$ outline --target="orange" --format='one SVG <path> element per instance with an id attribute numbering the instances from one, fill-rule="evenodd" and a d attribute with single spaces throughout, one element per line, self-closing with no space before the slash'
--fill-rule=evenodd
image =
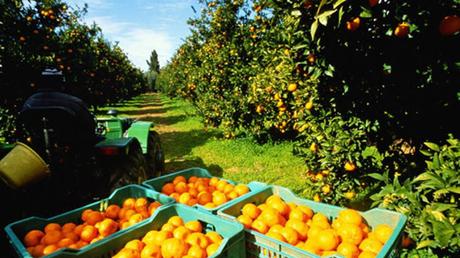
<path id="1" fill-rule="evenodd" d="M 320 227 L 315 225 L 312 225 L 309 229 L 307 236 L 308 236 L 308 239 L 315 239 L 320 233 L 320 232 L 324 229 Z"/>
<path id="2" fill-rule="evenodd" d="M 367 238 L 362 241 L 359 246 L 359 249 L 363 251 L 367 251 L 372 252 L 376 254 L 380 251 L 383 245 L 378 240 L 370 238 Z"/>
<path id="3" fill-rule="evenodd" d="M 126 248 L 124 248 L 118 252 L 113 258 L 139 258 L 140 256 L 140 252 L 137 250 Z"/>
<path id="4" fill-rule="evenodd" d="M 244 227 L 248 229 L 251 228 L 251 225 L 253 221 L 252 218 L 246 215 L 241 215 L 237 217 L 237 220 L 242 224 L 243 224 Z"/>
<path id="5" fill-rule="evenodd" d="M 118 223 L 113 220 L 109 218 L 105 218 L 101 223 L 99 228 L 98 229 L 99 235 L 105 237 L 116 232 L 118 229 Z"/>
<path id="6" fill-rule="evenodd" d="M 208 238 L 209 242 L 220 244 L 221 243 L 223 239 L 221 235 L 218 233 L 214 231 L 210 231 L 208 232 L 204 235 Z"/>
<path id="7" fill-rule="evenodd" d="M 62 238 L 57 244 L 57 246 L 61 248 L 71 246 L 69 245 L 74 244 L 74 241 L 68 238 Z"/>
<path id="8" fill-rule="evenodd" d="M 75 242 L 77 242 L 80 238 L 81 237 L 74 232 L 65 232 L 67 233 L 63 233 L 63 237 L 66 238 L 70 239 Z"/>
<path id="9" fill-rule="evenodd" d="M 369 6 L 372 7 L 373 7 L 378 4 L 379 0 L 369 0 L 368 3 L 369 1 Z"/>
<path id="10" fill-rule="evenodd" d="M 179 203 L 186 204 L 189 202 L 192 197 L 191 197 L 190 193 L 186 192 L 185 192 L 181 194 L 179 198 Z"/>
<path id="11" fill-rule="evenodd" d="M 61 226 L 59 224 L 55 223 L 50 223 L 46 225 L 44 229 L 44 232 L 47 233 L 51 231 L 61 231 Z"/>
<path id="12" fill-rule="evenodd" d="M 219 248 L 219 244 L 213 243 L 214 244 L 210 244 L 206 249 L 206 252 L 208 257 L 212 256 Z"/>
<path id="13" fill-rule="evenodd" d="M 337 248 L 337 252 L 342 255 L 346 257 L 344 258 L 357 258 L 360 252 L 357 246 L 353 244 L 345 242 L 346 243 L 341 243 Z"/>
<path id="14" fill-rule="evenodd" d="M 189 229 L 184 226 L 178 226 L 173 232 L 173 236 L 176 238 L 185 240 L 186 239 L 188 235 L 192 233 Z"/>
<path id="15" fill-rule="evenodd" d="M 359 225 L 361 224 L 363 220 L 361 215 L 355 210 L 350 209 L 346 209 L 339 212 L 338 218 L 345 223 L 356 224 L 354 225 Z"/>
<path id="16" fill-rule="evenodd" d="M 49 245 L 56 244 L 62 239 L 62 233 L 59 231 L 53 230 L 55 231 L 50 231 L 45 234 L 41 239 L 40 243 L 45 245 Z"/>
<path id="17" fill-rule="evenodd" d="M 197 197 L 198 197 L 198 202 L 200 205 L 204 205 L 211 202 L 212 200 L 212 195 L 210 193 L 203 191 L 199 193 Z"/>
<path id="18" fill-rule="evenodd" d="M 87 218 L 86 223 L 90 225 L 94 225 L 98 222 L 102 221 L 104 218 L 103 214 L 101 212 L 95 211 L 91 211 L 87 216 Z"/>
<path id="19" fill-rule="evenodd" d="M 81 240 L 88 242 L 89 242 L 95 238 L 96 238 L 98 234 L 98 230 L 93 226 L 91 225 L 87 225 L 83 227 L 82 231 L 80 236 Z"/>
<path id="20" fill-rule="evenodd" d="M 255 219 L 251 225 L 251 228 L 259 232 L 260 233 L 264 234 L 268 232 L 269 227 L 264 223 L 265 222 L 259 219 Z"/>
<path id="21" fill-rule="evenodd" d="M 173 181 L 173 184 L 177 185 L 179 182 L 186 183 L 187 183 L 187 181 L 184 176 L 179 175 L 181 176 L 176 176 Z"/>
<path id="22" fill-rule="evenodd" d="M 334 230 L 332 229 L 324 229 L 315 238 L 317 246 L 322 250 L 325 251 L 330 251 L 336 249 L 339 243 L 339 239 Z"/>
<path id="23" fill-rule="evenodd" d="M 51 254 L 52 253 L 58 250 L 60 248 L 55 244 L 52 244 L 48 245 L 44 248 L 43 253 L 45 255 Z"/>
<path id="24" fill-rule="evenodd" d="M 311 219 L 313 216 L 314 215 L 312 209 L 309 208 L 309 207 L 302 205 L 298 205 L 297 208 L 301 210 L 303 213 L 307 215 L 308 219 Z"/>
<path id="25" fill-rule="evenodd" d="M 389 226 L 385 224 L 379 224 L 381 225 L 377 225 L 374 231 L 373 231 L 376 238 L 383 244 L 387 243 L 386 242 L 391 236 L 393 232 L 393 229 Z"/>
<path id="26" fill-rule="evenodd" d="M 122 206 L 123 206 L 123 208 L 131 209 L 135 209 L 135 207 L 136 199 L 132 198 L 129 198 L 125 199 Z"/>
<path id="27" fill-rule="evenodd" d="M 363 251 L 363 253 L 362 251 L 358 257 L 359 258 L 374 258 L 378 255 L 375 253 L 367 251 Z"/>
<path id="28" fill-rule="evenodd" d="M 154 241 L 156 241 L 156 236 L 158 233 L 158 231 L 156 230 L 151 230 L 147 232 L 141 240 L 143 242 L 147 245 L 152 244 L 158 244 Z"/>
<path id="29" fill-rule="evenodd" d="M 360 26 L 360 17 L 356 17 L 351 20 L 346 22 L 346 26 L 347 30 L 351 31 L 352 32 L 357 30 Z"/>
<path id="30" fill-rule="evenodd" d="M 206 204 L 203 206 L 209 209 L 213 209 L 217 207 L 217 205 L 212 202 Z"/>
<path id="31" fill-rule="evenodd" d="M 283 201 L 277 201 L 275 200 L 271 202 L 268 205 L 278 211 L 282 216 L 286 216 L 288 215 L 290 210 L 289 211 L 289 206 Z"/>
<path id="32" fill-rule="evenodd" d="M 308 215 L 303 212 L 300 208 L 294 208 L 289 214 L 289 219 L 295 219 L 300 220 L 304 222 L 305 222 L 309 219 Z"/>
<path id="33" fill-rule="evenodd" d="M 291 211 L 297 208 L 297 204 L 296 204 L 292 202 L 287 202 L 286 204 L 289 206 L 290 210 Z"/>
<path id="34" fill-rule="evenodd" d="M 276 225 L 275 225 L 271 227 L 270 226 L 269 232 L 273 232 L 282 234 L 281 233 L 281 231 L 284 227 L 278 224 Z"/>
<path id="35" fill-rule="evenodd" d="M 149 212 L 153 209 L 155 209 L 161 206 L 161 203 L 157 201 L 153 201 L 155 202 L 150 203 L 148 207 Z"/>
<path id="36" fill-rule="evenodd" d="M 191 176 L 188 180 L 189 183 L 195 183 L 198 179 L 199 178 L 195 176 Z"/>
<path id="37" fill-rule="evenodd" d="M 171 231 L 160 231 L 156 234 L 155 235 L 155 239 L 156 243 L 161 243 L 166 240 L 166 239 L 174 237 L 173 236 L 173 235 Z"/>
<path id="38" fill-rule="evenodd" d="M 251 219 L 255 219 L 261 214 L 261 210 L 254 204 L 252 203 L 248 203 L 244 205 L 241 211 L 242 214 L 247 216 L 251 218 Z"/>
<path id="39" fill-rule="evenodd" d="M 202 232 L 203 229 L 201 223 L 198 221 L 188 221 L 190 222 L 186 222 L 184 226 L 192 232 Z"/>
<path id="40" fill-rule="evenodd" d="M 302 247 L 302 249 L 311 253 L 315 254 L 319 254 L 320 250 L 318 246 L 311 240 L 310 239 L 305 242 L 305 243 Z"/>
<path id="41" fill-rule="evenodd" d="M 277 224 L 281 224 L 280 213 L 279 215 L 278 211 L 272 208 L 269 207 L 264 210 L 263 210 L 258 218 L 259 219 L 261 220 L 270 227 Z"/>
<path id="42" fill-rule="evenodd" d="M 175 185 L 172 183 L 166 183 L 166 184 L 162 186 L 161 192 L 167 195 L 169 195 L 175 192 Z"/>
<path id="43" fill-rule="evenodd" d="M 174 198 L 178 203 L 180 195 L 180 194 L 175 192 L 171 194 L 170 193 L 170 197 Z"/>
<path id="44" fill-rule="evenodd" d="M 129 220 L 131 217 L 132 216 L 136 214 L 136 211 L 132 209 L 129 209 L 125 211 L 124 215 L 124 219 Z"/>
<path id="45" fill-rule="evenodd" d="M 363 233 L 360 227 L 354 224 L 346 223 L 344 223 L 337 231 L 338 234 L 342 240 L 342 242 L 345 242 L 350 243 L 354 245 L 359 245 L 361 242 L 363 238 Z"/>
<path id="46" fill-rule="evenodd" d="M 227 198 L 231 200 L 235 199 L 239 197 L 237 193 L 234 191 L 232 191 L 226 194 Z"/>
<path id="47" fill-rule="evenodd" d="M 229 184 L 226 180 L 220 180 L 216 185 L 216 189 L 221 192 L 224 192 L 225 187 Z"/>
<path id="48" fill-rule="evenodd" d="M 161 228 L 161 231 L 168 231 L 172 233 L 175 229 L 176 227 L 173 225 L 169 223 L 165 223 Z"/>
<path id="49" fill-rule="evenodd" d="M 307 239 L 308 235 L 309 228 L 303 221 L 296 219 L 291 219 L 287 221 L 285 226 L 294 229 L 298 234 L 298 236 L 299 240 L 304 241 Z"/>
<path id="50" fill-rule="evenodd" d="M 105 217 L 112 219 L 118 219 L 118 215 L 120 211 L 120 207 L 118 205 L 114 204 L 112 204 L 107 207 L 105 211 Z"/>
<path id="51" fill-rule="evenodd" d="M 73 232 L 73 231 L 77 225 L 75 223 L 69 222 L 70 223 L 66 223 L 62 226 L 61 230 L 63 233 L 72 232 Z"/>
<path id="52" fill-rule="evenodd" d="M 296 245 L 298 243 L 299 239 L 298 232 L 293 229 L 289 227 L 286 227 L 281 230 L 281 235 L 285 238 L 286 242 L 292 245 Z"/>
<path id="53" fill-rule="evenodd" d="M 200 192 L 196 189 L 198 188 L 190 187 L 189 186 L 189 191 L 190 195 L 194 198 L 198 198 L 197 197 L 199 193 Z"/>
<path id="54" fill-rule="evenodd" d="M 40 230 L 31 230 L 25 235 L 23 241 L 26 247 L 28 247 L 35 246 L 39 244 L 41 239 L 45 234 Z"/>
<path id="55" fill-rule="evenodd" d="M 177 216 L 174 216 L 170 217 L 167 223 L 169 223 L 176 227 L 182 226 L 184 224 L 182 218 L 176 215 Z"/>
<path id="56" fill-rule="evenodd" d="M 239 184 L 234 187 L 234 191 L 239 195 L 237 196 L 241 196 L 249 192 L 250 191 L 249 187 L 243 184 Z"/>
<path id="57" fill-rule="evenodd" d="M 79 236 L 80 236 L 83 229 L 85 225 L 81 224 L 77 226 L 76 226 L 73 232 Z"/>
<path id="58" fill-rule="evenodd" d="M 128 222 L 132 225 L 133 225 L 140 222 L 144 220 L 144 219 L 143 215 L 139 213 L 134 213 L 136 214 L 131 215 L 129 218 Z"/>
<path id="59" fill-rule="evenodd" d="M 286 242 L 286 240 L 281 233 L 270 231 L 265 234 L 267 236 L 283 242 Z"/>
<path id="60" fill-rule="evenodd" d="M 196 233 L 190 233 L 192 234 L 188 235 L 185 241 L 188 244 L 192 246 L 194 245 L 198 246 L 202 248 L 206 248 L 209 244 L 209 241 L 207 237 L 202 233 L 194 232 Z"/>
<path id="61" fill-rule="evenodd" d="M 232 184 L 229 184 L 225 185 L 225 186 L 223 190 L 224 193 L 227 194 L 234 190 L 234 186 Z"/>
<path id="62" fill-rule="evenodd" d="M 194 245 L 190 247 L 187 254 L 188 255 L 192 257 L 200 258 L 204 258 L 207 257 L 206 250 L 198 246 Z"/>
<path id="63" fill-rule="evenodd" d="M 403 22 L 399 24 L 398 25 L 394 31 L 394 35 L 401 38 L 406 38 L 409 33 L 409 29 L 410 27 L 408 23 Z"/>
<path id="64" fill-rule="evenodd" d="M 220 181 L 219 178 L 215 177 L 212 177 L 209 182 L 210 187 L 211 186 L 214 186 Z"/>
<path id="65" fill-rule="evenodd" d="M 146 244 L 144 248 L 142 250 L 140 256 L 140 258 L 160 258 L 161 256 L 161 248 L 159 245 L 153 244 Z"/>
<path id="66" fill-rule="evenodd" d="M 140 212 L 144 210 L 147 210 L 148 206 L 149 203 L 147 199 L 143 197 L 139 198 L 137 198 L 135 202 L 135 210 L 138 212 Z"/>
<path id="67" fill-rule="evenodd" d="M 276 195 L 271 195 L 273 196 L 269 196 L 266 200 L 265 203 L 269 205 L 270 204 L 274 201 L 283 201 L 280 196 Z"/>
<path id="68" fill-rule="evenodd" d="M 261 211 L 262 211 L 269 207 L 267 204 L 264 203 L 257 206 Z"/>
<path id="69" fill-rule="evenodd" d="M 323 229 L 327 229 L 331 227 L 328 220 L 326 216 L 321 213 L 316 213 L 312 218 L 311 226 L 312 225 L 317 226 Z"/>
<path id="70" fill-rule="evenodd" d="M 222 204 L 227 202 L 228 200 L 225 194 L 219 191 L 215 191 L 214 194 L 212 198 L 212 202 L 217 206 L 221 205 Z"/>
<path id="71" fill-rule="evenodd" d="M 445 16 L 441 22 L 440 21 L 439 30 L 440 34 L 444 36 L 449 36 L 454 34 L 459 31 L 460 31 L 460 17 L 459 17 L 456 15 L 452 15 L 448 16 Z"/>
<path id="72" fill-rule="evenodd" d="M 188 187 L 184 182 L 180 182 L 176 184 L 175 185 L 175 192 L 179 194 L 181 194 L 188 191 Z"/>
<path id="73" fill-rule="evenodd" d="M 126 243 L 124 247 L 128 249 L 131 249 L 139 251 L 140 252 L 144 247 L 145 245 L 146 244 L 141 241 L 137 239 L 135 239 Z"/>
<path id="74" fill-rule="evenodd" d="M 87 215 L 92 212 L 94 211 L 91 209 L 86 209 L 82 212 L 81 219 L 82 221 L 86 222 L 87 218 Z"/>
<path id="75" fill-rule="evenodd" d="M 28 252 L 34 257 L 40 257 L 44 255 L 43 252 L 45 248 L 45 245 L 39 244 L 33 247 L 28 247 L 32 249 Z"/>

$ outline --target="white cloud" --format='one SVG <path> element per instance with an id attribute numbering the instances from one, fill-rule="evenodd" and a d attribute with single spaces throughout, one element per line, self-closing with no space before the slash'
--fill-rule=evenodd
<path id="1" fill-rule="evenodd" d="M 115 21 L 111 16 L 98 16 L 84 19 L 87 23 L 91 23 L 95 22 L 101 27 L 104 34 L 111 41 L 115 41 L 119 42 L 119 45 L 127 54 L 130 60 L 137 66 L 143 70 L 147 70 L 148 67 L 146 61 L 150 56 L 151 52 L 155 49 L 158 55 L 160 66 L 166 65 L 167 61 L 173 54 L 173 42 L 171 37 L 166 32 L 140 27 L 133 23 Z"/>

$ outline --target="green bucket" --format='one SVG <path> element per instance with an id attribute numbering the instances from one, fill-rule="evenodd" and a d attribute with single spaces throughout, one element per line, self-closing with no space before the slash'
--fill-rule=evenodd
<path id="1" fill-rule="evenodd" d="M 32 183 L 40 180 L 49 175 L 49 170 L 48 166 L 40 156 L 35 151 L 25 144 L 18 141 L 15 146 L 4 158 L 0 160 L 0 177 L 11 187 L 16 189 L 18 188 L 22 188 Z"/>

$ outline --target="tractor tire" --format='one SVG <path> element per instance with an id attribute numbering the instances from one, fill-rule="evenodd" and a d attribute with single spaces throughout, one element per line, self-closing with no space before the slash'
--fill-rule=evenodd
<path id="1" fill-rule="evenodd" d="M 145 155 L 148 170 L 147 175 L 150 177 L 155 177 L 160 176 L 164 173 L 165 165 L 164 153 L 161 145 L 161 141 L 158 133 L 154 131 L 150 131 L 148 136 L 147 151 Z"/>
<path id="2" fill-rule="evenodd" d="M 142 153 L 142 150 L 139 143 L 136 141 L 130 148 L 127 156 L 121 157 L 116 161 L 114 163 L 111 167 L 110 179 L 109 180 L 110 192 L 112 192 L 116 189 L 123 186 L 130 184 L 140 184 L 148 178 L 146 173 L 147 167 L 145 159 Z"/>

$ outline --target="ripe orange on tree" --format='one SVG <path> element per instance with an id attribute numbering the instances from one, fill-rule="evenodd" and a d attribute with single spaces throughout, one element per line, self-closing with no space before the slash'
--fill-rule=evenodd
<path id="1" fill-rule="evenodd" d="M 456 15 L 448 15 L 450 16 L 445 16 L 440 23 L 439 27 L 439 31 L 442 36 L 449 36 L 454 34 L 460 31 L 460 17 Z"/>
<path id="2" fill-rule="evenodd" d="M 404 22 L 403 22 L 399 24 L 398 25 L 394 31 L 394 35 L 400 38 L 406 38 L 409 33 L 409 29 L 410 27 L 408 23 Z"/>

